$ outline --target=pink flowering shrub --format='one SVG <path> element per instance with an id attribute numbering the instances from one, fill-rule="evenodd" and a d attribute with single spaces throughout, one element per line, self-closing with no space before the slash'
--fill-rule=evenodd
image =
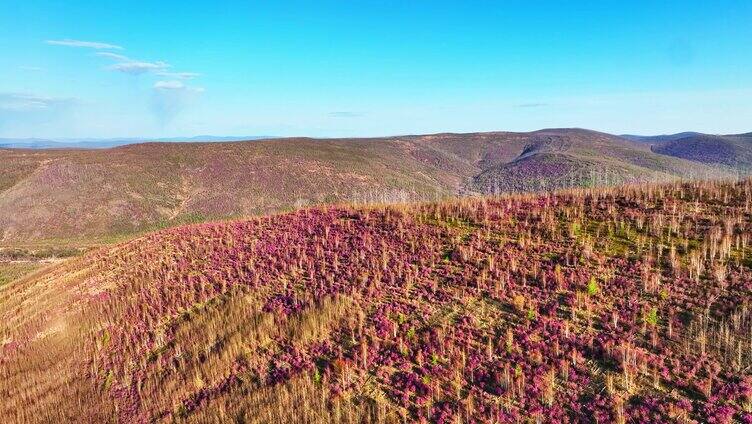
<path id="1" fill-rule="evenodd" d="M 752 418 L 752 348 L 750 209 L 752 182 L 696 183 L 482 199 L 358 210 L 347 208 L 312 209 L 244 221 L 190 226 L 159 232 L 86 258 L 111 283 L 106 295 L 83 295 L 100 330 L 86 339 L 89 380 L 100 383 L 124 423 L 215 414 L 219 409 L 237 414 L 253 393 L 307 383 L 321 400 L 321 408 L 383 407 L 383 415 L 362 416 L 362 421 L 475 422 L 750 422 Z M 1 349 L 12 355 L 16 345 L 7 344 Z"/>

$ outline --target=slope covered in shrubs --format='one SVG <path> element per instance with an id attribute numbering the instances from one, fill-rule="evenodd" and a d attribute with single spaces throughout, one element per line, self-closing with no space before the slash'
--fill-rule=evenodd
<path id="1" fill-rule="evenodd" d="M 736 136 L 722 136 L 698 134 L 655 145 L 651 148 L 657 153 L 672 156 L 706 164 L 727 166 L 739 170 L 748 170 L 752 161 L 752 138 L 744 135 Z"/>
<path id="2" fill-rule="evenodd" d="M 651 185 L 374 208 L 325 207 L 244 221 L 188 226 L 156 233 L 92 253 L 0 289 L 0 421 L 219 422 L 522 422 L 752 422 L 752 248 L 750 244 L 752 181 Z"/>
<path id="3" fill-rule="evenodd" d="M 460 194 L 542 190 L 546 189 L 696 178 L 703 179 L 733 176 L 730 170 L 651 152 L 649 146 L 603 133 L 577 129 L 554 129 L 523 133 L 504 132 L 424 135 L 361 139 L 313 139 L 301 138 L 225 143 L 150 143 L 95 150 L 46 150 L 0 149 L 0 246 L 17 246 L 46 240 L 63 246 L 73 242 L 85 246 L 92 241 L 184 224 L 273 213 L 308 206 L 341 202 L 374 203 L 437 200 Z"/>

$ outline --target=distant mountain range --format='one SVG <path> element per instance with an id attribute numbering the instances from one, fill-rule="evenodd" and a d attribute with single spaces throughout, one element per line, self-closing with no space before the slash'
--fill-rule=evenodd
<path id="1" fill-rule="evenodd" d="M 702 135 L 702 133 L 696 132 L 680 132 L 682 133 L 647 136 L 637 135 L 631 135 L 627 134 L 621 135 L 621 137 L 634 141 L 650 143 L 658 143 L 677 140 L 680 139 L 693 136 Z"/>
<path id="2" fill-rule="evenodd" d="M 339 139 L 283 138 L 245 142 L 150 143 L 123 145 L 110 149 L 50 149 L 0 149 L 0 245 L 49 238 L 61 239 L 103 237 L 192 222 L 276 212 L 313 204 L 347 202 L 394 202 L 438 199 L 450 196 L 545 190 L 686 179 L 732 178 L 752 174 L 752 138 L 748 135 L 721 136 L 692 133 L 639 139 L 580 129 L 547 129 L 528 133 L 504 132 L 416 135 L 379 138 Z M 216 137 L 202 136 L 168 141 L 225 140 Z"/>
<path id="3" fill-rule="evenodd" d="M 150 142 L 223 142 L 246 141 L 279 138 L 274 136 L 225 136 L 200 135 L 187 137 L 140 138 L 136 137 L 124 138 L 66 138 L 56 139 L 34 138 L 0 138 L 0 148 L 52 149 L 63 148 L 95 149 L 116 147 L 126 145 Z M 690 139 L 698 136 L 727 138 L 752 137 L 752 132 L 743 134 L 725 135 L 714 135 L 697 132 L 681 132 L 674 134 L 652 135 L 640 135 L 624 134 L 618 136 L 631 141 L 646 143 L 652 145 L 662 144 L 683 139 Z"/>
<path id="4" fill-rule="evenodd" d="M 52 149 L 65 148 L 94 149 L 105 148 L 109 148 L 126 145 L 148 142 L 218 142 L 247 141 L 274 138 L 270 136 L 222 136 L 200 135 L 199 136 L 187 137 L 149 138 L 110 138 L 106 139 L 90 138 L 74 139 L 76 138 L 54 139 L 28 138 L 0 138 L 0 148 Z"/>
<path id="5" fill-rule="evenodd" d="M 726 166 L 738 170 L 752 170 L 752 133 L 725 135 L 715 135 L 692 132 L 683 132 L 678 134 L 653 136 L 643 136 L 623 135 L 622 137 L 635 141 L 646 143 L 651 146 L 651 150 L 660 154 L 681 158 L 701 163 Z"/>
<path id="6" fill-rule="evenodd" d="M 620 135 L 620 137 L 633 141 L 643 142 L 651 144 L 663 143 L 700 136 L 729 137 L 733 138 L 744 137 L 752 137 L 752 132 L 741 134 L 711 134 L 696 132 L 681 132 L 674 134 L 652 135 L 648 136 L 642 135 L 634 135 L 626 134 Z"/>

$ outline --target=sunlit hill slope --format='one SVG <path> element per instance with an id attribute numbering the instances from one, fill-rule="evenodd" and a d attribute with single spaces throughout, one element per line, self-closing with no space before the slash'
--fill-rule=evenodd
<path id="1" fill-rule="evenodd" d="M 557 129 L 523 133 L 444 134 L 370 139 L 288 139 L 227 143 L 150 143 L 95 150 L 44 150 L 0 149 L 0 244 L 10 245 L 47 239 L 72 241 L 116 236 L 186 223 L 278 212 L 312 204 L 347 202 L 365 203 L 439 199 L 454 195 L 546 190 L 569 187 L 585 187 L 688 178 L 712 178 L 736 175 L 738 163 L 710 163 L 694 156 L 668 150 L 664 154 L 652 151 L 650 145 L 596 132 L 576 129 Z"/>
<path id="2" fill-rule="evenodd" d="M 752 314 L 751 181 L 735 183 L 693 183 L 582 190 L 544 195 L 523 195 L 384 207 L 329 207 L 238 221 L 188 226 L 158 232 L 90 253 L 0 287 L 0 421 L 5 422 L 316 422 L 590 422 L 750 422 L 752 418 Z"/>

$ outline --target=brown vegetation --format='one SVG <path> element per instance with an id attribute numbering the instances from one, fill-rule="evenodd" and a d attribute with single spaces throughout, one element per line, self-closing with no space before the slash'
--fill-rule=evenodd
<path id="1" fill-rule="evenodd" d="M 0 288 L 0 418 L 2 422 L 128 422 L 179 421 L 202 422 L 406 422 L 536 421 L 541 422 L 726 422 L 752 420 L 752 315 L 751 180 L 736 183 L 712 182 L 633 186 L 383 207 L 321 208 L 249 220 L 181 227 L 92 252 Z"/>
<path id="2" fill-rule="evenodd" d="M 651 181 L 729 176 L 733 169 L 653 153 L 647 145 L 592 131 L 564 129 L 519 133 L 444 134 L 373 139 L 288 139 L 226 143 L 149 143 L 102 150 L 0 150 L 0 245 L 18 245 L 42 241 L 84 244 L 107 242 L 140 232 L 188 223 L 270 213 L 323 203 L 372 203 L 437 200 L 451 195 L 546 190 L 570 187 L 587 187 Z"/>

